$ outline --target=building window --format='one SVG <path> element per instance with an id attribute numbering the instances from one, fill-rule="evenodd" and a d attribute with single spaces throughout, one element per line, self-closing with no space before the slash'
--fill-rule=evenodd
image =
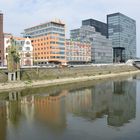
<path id="1" fill-rule="evenodd" d="M 26 60 L 25 63 L 26 66 L 30 66 L 31 64 L 31 60 Z"/>
<path id="2" fill-rule="evenodd" d="M 31 43 L 28 41 L 25 43 L 28 45 Z"/>
<path id="3" fill-rule="evenodd" d="M 19 47 L 20 52 L 22 49 L 22 47 Z"/>
<path id="4" fill-rule="evenodd" d="M 26 47 L 26 51 L 27 49 L 29 52 L 30 48 L 31 47 Z"/>
<path id="5" fill-rule="evenodd" d="M 25 55 L 26 57 L 30 57 L 32 55 L 30 53 L 26 53 Z"/>
<path id="6" fill-rule="evenodd" d="M 9 38 L 6 42 L 8 44 L 10 42 Z"/>

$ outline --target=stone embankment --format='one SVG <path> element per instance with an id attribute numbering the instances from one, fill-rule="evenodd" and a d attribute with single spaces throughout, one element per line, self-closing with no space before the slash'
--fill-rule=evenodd
<path id="1" fill-rule="evenodd" d="M 2 70 L 0 73 L 0 92 L 2 91 L 6 91 L 12 89 L 22 89 L 32 87 L 44 87 L 56 85 L 65 84 L 76 82 L 92 80 L 103 79 L 113 77 L 126 75 L 130 75 L 140 73 L 140 70 L 139 70 L 133 66 L 128 65 L 124 64 L 118 64 L 114 65 L 103 65 L 83 66 L 78 67 L 62 68 L 49 68 L 32 69 L 34 68 L 26 69 L 22 69 L 21 74 L 21 81 L 13 82 L 7 82 L 7 77 Z"/>

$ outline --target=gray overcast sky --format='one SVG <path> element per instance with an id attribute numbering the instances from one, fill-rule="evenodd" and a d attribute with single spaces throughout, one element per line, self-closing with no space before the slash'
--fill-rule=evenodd
<path id="1" fill-rule="evenodd" d="M 140 41 L 140 11 L 139 13 L 140 5 L 140 0 L 0 0 L 0 9 L 4 14 L 4 32 L 11 33 L 12 33 L 19 36 L 22 31 L 26 28 L 55 19 L 60 19 L 66 23 L 66 28 L 67 36 L 68 38 L 69 30 L 72 29 L 77 28 L 81 26 L 81 20 L 85 19 L 92 18 L 105 22 L 106 22 L 106 15 L 111 13 L 120 12 L 136 20 L 137 26 L 137 56 L 139 56 L 140 58 L 140 47 L 139 49 Z"/>

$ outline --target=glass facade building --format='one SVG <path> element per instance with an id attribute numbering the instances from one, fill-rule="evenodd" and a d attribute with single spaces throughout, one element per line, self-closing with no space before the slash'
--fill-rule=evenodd
<path id="1" fill-rule="evenodd" d="M 97 34 L 93 34 L 90 38 L 91 42 L 92 42 L 92 46 L 93 46 L 91 50 L 92 56 L 91 58 L 93 63 L 112 63 L 113 61 L 113 53 L 112 46 L 112 42 L 104 36 L 99 33 L 95 33 Z"/>
<path id="2" fill-rule="evenodd" d="M 113 58 L 114 62 L 124 62 L 128 60 L 136 57 L 136 21 L 120 13 L 113 13 L 115 14 L 111 14 L 107 15 L 108 34 L 108 37 L 111 41 L 112 39 L 113 51 Z"/>
<path id="3" fill-rule="evenodd" d="M 95 28 L 96 32 L 99 32 L 103 35 L 107 37 L 107 24 L 97 20 L 93 19 L 86 19 L 88 20 L 83 20 L 82 23 L 82 25 L 87 25 L 91 26 Z"/>
<path id="4" fill-rule="evenodd" d="M 70 31 L 71 35 L 71 39 L 76 39 L 88 42 L 88 40 L 91 44 L 91 62 L 94 63 L 111 63 L 113 62 L 113 58 L 112 43 L 108 38 L 105 38 L 107 37 L 101 34 L 102 33 L 96 32 L 96 31 L 95 27 L 87 25 L 83 25 L 81 28 L 72 30 Z"/>

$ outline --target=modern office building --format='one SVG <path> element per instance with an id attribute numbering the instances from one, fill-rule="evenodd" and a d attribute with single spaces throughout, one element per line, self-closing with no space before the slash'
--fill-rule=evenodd
<path id="1" fill-rule="evenodd" d="M 83 20 L 82 23 L 82 25 L 88 25 L 94 27 L 95 27 L 96 32 L 100 32 L 101 34 L 107 37 L 107 24 L 97 20 L 93 19 L 86 19 L 88 20 Z"/>
<path id="2" fill-rule="evenodd" d="M 66 58 L 68 63 L 71 64 L 83 64 L 90 63 L 91 61 L 91 46 L 89 42 L 86 42 L 77 40 L 67 39 L 66 42 Z"/>
<path id="3" fill-rule="evenodd" d="M 113 55 L 112 42 L 104 36 L 99 33 L 95 33 L 97 34 L 94 34 L 91 36 L 90 37 L 91 42 L 93 47 L 92 48 L 91 54 L 92 52 L 92 56 L 91 58 L 93 63 L 112 63 L 113 61 Z"/>
<path id="4" fill-rule="evenodd" d="M 32 66 L 33 64 L 33 47 L 31 43 L 31 40 L 28 38 L 24 38 L 12 36 L 12 34 L 5 33 L 4 36 L 4 66 L 7 66 L 8 50 L 8 47 L 11 46 L 10 38 L 12 37 L 15 40 L 16 46 L 18 50 L 20 57 L 20 66 Z"/>
<path id="5" fill-rule="evenodd" d="M 24 36 L 30 37 L 31 38 L 34 49 L 34 59 L 35 63 L 41 64 L 43 65 L 49 62 L 65 64 L 66 63 L 65 48 L 65 24 L 60 21 L 52 21 L 32 27 L 24 30 Z"/>
<path id="6" fill-rule="evenodd" d="M 113 62 L 113 58 L 112 43 L 107 37 L 106 39 L 106 36 L 100 34 L 102 33 L 96 32 L 95 27 L 87 25 L 88 26 L 84 25 L 81 28 L 77 29 L 71 30 L 71 39 L 76 39 L 80 40 L 85 41 L 87 42 L 88 40 L 91 44 L 91 59 L 92 63 L 111 63 Z"/>
<path id="7" fill-rule="evenodd" d="M 0 10 L 0 66 L 3 66 L 4 52 L 4 40 L 3 27 L 3 14 Z"/>
<path id="8" fill-rule="evenodd" d="M 31 38 L 33 47 L 34 57 L 34 64 L 37 65 L 35 64 L 42 65 L 46 65 L 48 63 L 59 63 L 63 64 L 66 63 L 65 48 L 65 43 L 64 41 L 60 41 L 59 38 L 60 36 L 57 34 L 53 34 L 53 37 L 50 33 L 50 35 L 43 36 L 35 38 Z"/>
<path id="9" fill-rule="evenodd" d="M 111 41 L 112 39 L 113 51 L 113 58 L 114 62 L 124 62 L 128 60 L 136 57 L 136 21 L 120 13 L 113 13 L 115 14 L 111 14 L 107 15 L 108 34 L 108 37 Z"/>

